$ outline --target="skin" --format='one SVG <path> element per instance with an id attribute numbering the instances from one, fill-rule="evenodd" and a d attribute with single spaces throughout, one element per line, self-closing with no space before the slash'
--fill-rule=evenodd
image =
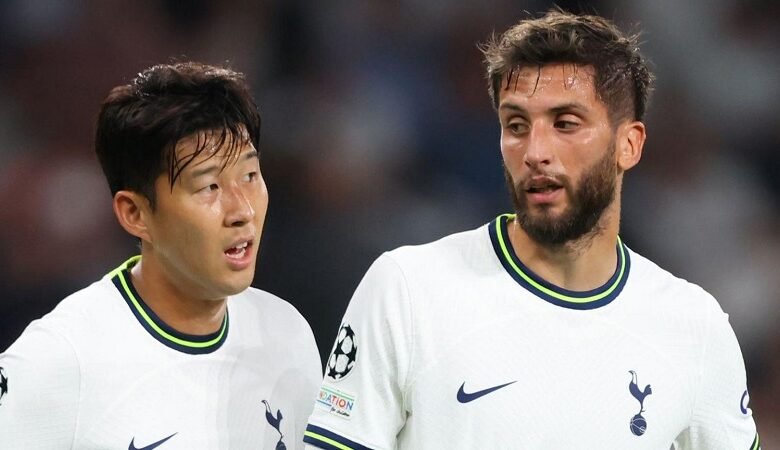
<path id="1" fill-rule="evenodd" d="M 228 141 L 220 148 L 203 152 L 185 169 L 171 189 L 167 172 L 158 177 L 155 184 L 157 202 L 153 210 L 144 195 L 131 191 L 118 191 L 113 200 L 114 211 L 123 228 L 141 240 L 141 261 L 131 269 L 132 282 L 149 307 L 164 321 L 178 331 L 189 334 L 201 335 L 215 332 L 220 328 L 225 314 L 227 297 L 241 292 L 248 288 L 253 280 L 257 254 L 268 204 L 268 194 L 260 169 L 257 153 L 251 142 L 241 143 L 239 152 L 223 168 Z M 175 150 L 178 159 L 192 154 L 197 142 L 197 134 L 178 141 Z M 229 257 L 230 249 L 243 242 L 250 242 L 239 261 Z"/>
<path id="2" fill-rule="evenodd" d="M 584 181 L 604 183 L 595 174 L 612 178 L 614 182 L 612 199 L 590 230 L 579 237 L 560 243 L 541 242 L 535 239 L 514 220 L 509 224 L 509 239 L 518 257 L 537 274 L 557 286 L 576 291 L 595 289 L 607 281 L 614 273 L 617 262 L 615 247 L 619 228 L 621 189 L 624 172 L 639 163 L 646 135 L 643 122 L 626 119 L 610 124 L 607 105 L 597 98 L 593 78 L 593 67 L 568 64 L 551 64 L 541 67 L 527 67 L 514 72 L 512 78 L 503 82 L 499 95 L 498 112 L 501 129 L 501 151 L 507 175 L 513 187 L 513 192 L 525 205 L 528 218 L 537 223 L 557 224 L 570 213 L 577 199 L 572 194 L 582 188 Z M 547 194 L 534 194 L 526 189 L 540 185 L 553 185 L 561 188 Z"/>

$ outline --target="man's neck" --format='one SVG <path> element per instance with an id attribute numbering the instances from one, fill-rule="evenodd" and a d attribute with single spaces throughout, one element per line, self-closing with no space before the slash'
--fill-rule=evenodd
<path id="1" fill-rule="evenodd" d="M 616 249 L 618 230 L 618 221 L 604 216 L 593 232 L 577 240 L 554 246 L 543 245 L 531 239 L 514 219 L 508 225 L 508 234 L 515 253 L 526 266 L 543 279 L 559 287 L 574 291 L 586 291 L 598 288 L 608 281 L 614 275 L 617 265 L 617 254 Z"/>
<path id="2" fill-rule="evenodd" d="M 188 295 L 177 288 L 165 274 L 161 268 L 157 267 L 153 258 L 142 258 L 130 271 L 133 285 L 143 300 L 160 319 L 178 332 L 194 335 L 207 335 L 218 331 L 222 326 L 226 310 L 226 299 L 217 300 L 201 299 Z"/>

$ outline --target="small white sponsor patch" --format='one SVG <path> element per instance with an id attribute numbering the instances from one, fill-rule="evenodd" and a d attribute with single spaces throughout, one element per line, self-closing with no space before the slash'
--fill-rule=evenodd
<path id="1" fill-rule="evenodd" d="M 320 389 L 316 404 L 317 407 L 330 413 L 342 418 L 347 419 L 351 417 L 355 403 L 355 395 L 351 394 L 335 389 L 323 385 Z"/>

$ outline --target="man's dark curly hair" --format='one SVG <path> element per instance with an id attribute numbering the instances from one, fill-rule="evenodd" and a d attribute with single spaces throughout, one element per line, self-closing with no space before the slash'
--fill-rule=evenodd
<path id="1" fill-rule="evenodd" d="M 497 109 L 500 90 L 509 88 L 512 75 L 519 69 L 527 67 L 540 67 L 555 63 L 571 63 L 579 67 L 590 66 L 595 70 L 594 81 L 597 97 L 607 105 L 611 122 L 615 124 L 625 119 L 643 120 L 654 78 L 638 48 L 638 34 L 627 35 L 620 31 L 614 23 L 602 17 L 591 15 L 577 15 L 553 8 L 541 17 L 523 20 L 498 37 L 494 35 L 492 39 L 481 46 L 485 59 L 490 94 L 493 104 Z"/>

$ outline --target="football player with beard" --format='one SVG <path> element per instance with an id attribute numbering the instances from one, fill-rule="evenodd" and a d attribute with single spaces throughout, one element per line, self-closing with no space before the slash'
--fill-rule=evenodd
<path id="1" fill-rule="evenodd" d="M 631 250 L 619 236 L 622 185 L 626 172 L 639 163 L 646 137 L 644 116 L 653 77 L 637 47 L 637 37 L 623 33 L 612 22 L 598 16 L 572 15 L 555 9 L 538 18 L 525 19 L 483 47 L 491 96 L 501 127 L 500 149 L 514 210 L 479 228 L 449 236 L 427 245 L 402 247 L 379 256 L 357 288 L 342 322 L 342 329 L 351 331 L 349 358 L 338 341 L 303 440 L 313 447 L 328 449 L 472 449 L 476 448 L 569 449 L 758 449 L 760 444 L 748 400 L 746 377 L 741 352 L 728 320 L 715 299 L 698 286 L 678 278 Z"/>

